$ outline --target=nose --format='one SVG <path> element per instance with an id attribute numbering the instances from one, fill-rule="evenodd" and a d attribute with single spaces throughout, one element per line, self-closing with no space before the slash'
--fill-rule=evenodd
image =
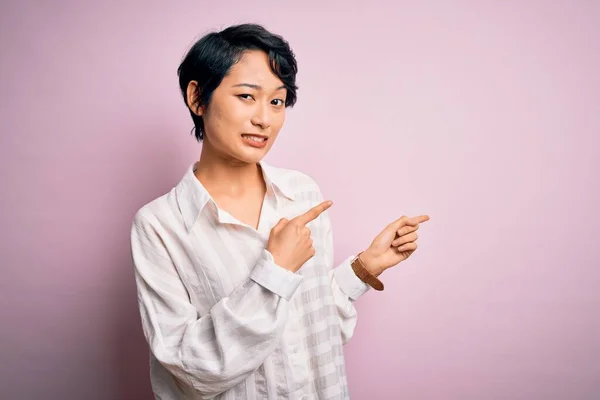
<path id="1" fill-rule="evenodd" d="M 268 129 L 271 125 L 271 121 L 270 110 L 269 106 L 259 103 L 255 108 L 254 112 L 251 119 L 252 124 L 259 127 L 263 130 Z"/>

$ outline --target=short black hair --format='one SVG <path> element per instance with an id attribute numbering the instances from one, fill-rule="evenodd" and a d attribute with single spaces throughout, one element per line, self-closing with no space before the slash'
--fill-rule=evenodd
<path id="1" fill-rule="evenodd" d="M 297 88 L 296 84 L 297 64 L 295 56 L 288 43 L 281 36 L 271 33 L 262 26 L 257 24 L 241 24 L 231 26 L 219 32 L 212 32 L 199 39 L 186 54 L 177 71 L 181 92 L 187 106 L 187 87 L 191 81 L 198 81 L 198 102 L 194 104 L 195 108 L 205 105 L 209 105 L 212 94 L 230 70 L 240 59 L 245 51 L 252 50 L 261 50 L 268 54 L 271 70 L 283 83 L 287 91 L 285 106 L 290 108 L 295 104 L 297 97 Z M 202 141 L 204 133 L 204 125 L 202 117 L 197 115 L 189 109 L 195 126 L 193 132 L 198 142 Z"/>

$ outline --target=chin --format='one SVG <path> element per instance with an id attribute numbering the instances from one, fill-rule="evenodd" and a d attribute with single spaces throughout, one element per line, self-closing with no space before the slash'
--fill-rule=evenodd
<path id="1" fill-rule="evenodd" d="M 271 147 L 270 144 L 264 148 L 260 149 L 261 148 L 253 148 L 245 146 L 238 150 L 236 155 L 239 160 L 248 163 L 257 163 L 261 161 L 268 153 Z"/>
<path id="2" fill-rule="evenodd" d="M 259 163 L 266 155 L 270 149 L 267 148 L 263 149 L 250 149 L 252 150 L 245 149 L 239 152 L 236 152 L 236 158 L 244 163 L 253 164 Z"/>

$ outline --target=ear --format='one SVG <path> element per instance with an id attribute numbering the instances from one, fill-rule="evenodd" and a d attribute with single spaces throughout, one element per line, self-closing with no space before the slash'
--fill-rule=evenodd
<path id="1" fill-rule="evenodd" d="M 193 80 L 189 82 L 187 87 L 186 94 L 187 104 L 191 111 L 197 115 L 202 117 L 203 111 L 203 107 L 200 107 L 199 104 L 198 82 Z"/>

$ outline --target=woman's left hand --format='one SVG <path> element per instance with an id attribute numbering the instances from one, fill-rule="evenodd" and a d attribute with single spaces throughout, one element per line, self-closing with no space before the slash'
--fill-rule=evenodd
<path id="1" fill-rule="evenodd" d="M 377 276 L 387 269 L 394 266 L 410 257 L 417 248 L 416 241 L 418 237 L 416 232 L 419 228 L 420 224 L 429 220 L 429 216 L 425 215 L 410 218 L 403 216 L 386 227 L 373 241 L 367 250 L 366 250 L 359 256 L 365 266 L 373 275 Z"/>

